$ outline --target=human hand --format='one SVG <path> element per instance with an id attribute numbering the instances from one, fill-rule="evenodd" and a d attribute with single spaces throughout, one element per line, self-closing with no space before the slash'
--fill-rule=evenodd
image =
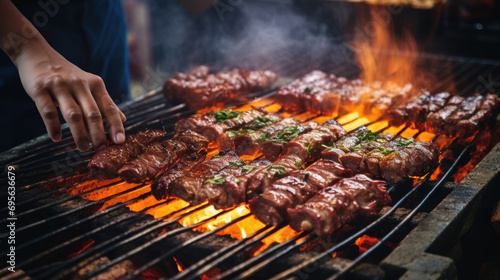
<path id="1" fill-rule="evenodd" d="M 43 120 L 49 135 L 53 141 L 59 141 L 62 135 L 60 122 L 56 107 L 59 107 L 65 120 L 68 124 L 77 146 L 80 151 L 88 151 L 91 142 L 96 151 L 102 149 L 106 143 L 106 136 L 104 128 L 104 123 L 109 129 L 109 133 L 113 142 L 119 144 L 124 142 L 125 136 L 123 123 L 127 119 L 110 97 L 106 89 L 103 81 L 100 77 L 84 71 L 68 61 L 43 41 L 32 43 L 37 47 L 26 46 L 21 54 L 17 56 L 14 62 L 18 68 L 22 83 L 26 91 L 35 103 L 38 110 Z"/>

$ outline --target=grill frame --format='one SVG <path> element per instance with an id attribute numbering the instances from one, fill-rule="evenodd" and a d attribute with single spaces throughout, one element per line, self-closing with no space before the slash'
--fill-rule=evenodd
<path id="1" fill-rule="evenodd" d="M 30 162 L 30 160 L 41 155 L 49 154 L 54 151 L 59 150 L 64 151 L 56 156 L 60 160 L 67 160 L 69 156 L 74 155 L 75 151 L 72 143 L 68 140 L 69 134 L 66 128 L 63 134 L 63 142 L 55 146 L 49 142 L 48 137 L 42 137 L 35 139 L 5 153 L 2 154 L 1 161 L 3 165 L 13 160 L 13 164 L 26 168 L 25 171 L 28 176 L 33 178 L 38 176 L 46 170 L 36 163 L 44 161 L 44 157 Z M 138 110 L 137 114 L 132 114 L 129 118 L 132 124 L 126 126 L 128 134 L 145 126 L 149 127 L 154 126 L 158 127 L 171 125 L 176 119 L 187 115 L 194 112 L 190 110 L 186 110 L 185 105 L 182 104 L 170 107 L 167 105 L 161 104 L 156 106 L 157 113 L 141 121 L 137 121 L 147 112 L 142 112 L 140 108 L 146 108 L 151 104 L 156 103 L 163 98 L 158 94 L 160 90 L 156 90 L 149 95 L 141 99 L 130 102 L 120 105 L 120 107 L 130 111 Z M 466 71 L 469 69 L 465 64 L 458 64 L 457 66 L 459 73 L 467 72 L 468 75 L 457 80 L 454 84 L 459 86 L 465 82 L 465 86 L 458 93 L 463 94 L 470 88 L 475 86 L 467 82 L 469 77 L 475 77 L 475 72 L 480 72 L 484 75 L 491 73 L 498 69 L 500 64 L 491 64 L 483 65 L 482 70 L 477 69 L 472 73 Z M 401 271 L 411 269 L 402 264 L 398 264 L 389 257 L 382 261 L 382 267 L 386 270 L 392 270 L 397 272 L 389 272 L 388 275 L 397 277 L 401 276 Z M 67 187 L 60 187 L 62 188 L 52 189 L 48 192 L 43 190 L 39 193 L 23 202 L 26 204 L 43 199 L 50 200 L 51 196 L 58 194 L 64 196 L 64 192 Z M 35 187 L 30 185 L 22 187 L 17 190 L 20 195 L 31 196 L 34 189 L 39 188 L 43 185 L 49 184 L 60 179 L 64 179 L 68 174 L 63 174 L 52 178 L 47 181 L 38 182 Z M 85 168 L 82 169 L 81 166 L 86 164 L 91 154 L 91 152 L 79 154 L 81 161 L 74 167 L 69 164 L 67 165 L 72 175 L 81 175 L 85 174 Z M 102 214 L 103 218 L 97 217 L 100 221 L 105 222 L 109 213 L 118 210 L 122 211 L 126 203 L 125 202 L 104 210 L 109 212 L 98 212 L 98 216 Z M 75 211 L 64 215 L 69 215 L 83 210 L 87 208 L 91 208 L 99 206 L 104 201 L 96 201 L 89 203 L 84 203 L 80 206 L 69 211 Z M 57 213 L 58 211 L 53 208 L 61 202 L 51 204 L 42 201 L 40 207 L 31 210 L 24 215 L 45 209 L 53 211 Z M 486 184 L 481 190 L 485 190 L 471 194 L 469 201 L 478 200 L 477 196 L 487 192 L 490 184 Z M 486 159 L 498 159 L 499 155 L 498 151 L 500 146 L 498 144 Z M 462 189 L 457 190 L 457 187 L 466 187 L 469 183 L 466 178 L 464 183 L 457 185 L 450 195 L 454 194 Z M 498 172 L 490 172 L 492 176 L 488 177 L 488 182 L 497 180 Z M 69 202 L 74 199 L 81 200 L 82 193 L 76 196 L 67 198 Z M 445 85 L 448 81 L 444 80 L 436 86 L 436 90 Z M 326 267 L 320 267 L 329 273 L 333 273 L 331 268 Z M 438 206 L 441 212 L 441 207 L 447 207 L 444 200 Z M 475 169 L 485 169 L 483 162 Z M 444 187 L 450 190 L 454 187 L 449 183 Z M 426 250 L 433 250 L 430 246 L 424 249 L 423 253 L 427 254 Z M 264 96 L 273 94 L 273 92 L 264 92 Z M 357 71 L 351 69 L 351 75 L 355 75 Z M 50 150 L 43 150 L 48 146 L 53 146 Z M 477 176 L 474 170 L 469 176 Z M 439 255 L 432 254 L 433 258 L 439 258 Z M 340 72 L 345 69 L 349 69 L 349 66 L 344 69 L 336 69 Z M 426 260 L 432 258 L 425 254 Z M 139 224 L 143 223 L 147 223 L 147 221 L 140 221 Z M 224 238 L 217 235 L 216 239 Z M 49 269 L 46 273 L 54 271 Z M 49 220 L 44 222 L 47 223 L 52 222 Z M 39 154 L 33 153 L 39 151 Z M 406 129 L 405 127 L 400 133 Z M 31 154 L 28 150 L 32 150 Z M 59 218 L 61 216 L 53 216 Z M 198 209 L 198 206 L 193 207 Z M 170 244 L 166 243 L 167 247 Z M 158 117 L 160 116 L 167 116 L 165 117 Z M 455 221 L 453 219 L 450 223 Z M 173 224 L 175 221 L 169 223 Z M 140 188 L 141 186 L 136 187 Z"/>

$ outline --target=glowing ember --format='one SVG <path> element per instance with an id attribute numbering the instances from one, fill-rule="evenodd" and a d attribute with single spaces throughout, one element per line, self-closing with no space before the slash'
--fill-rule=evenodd
<path id="1" fill-rule="evenodd" d="M 359 117 L 359 113 L 358 112 L 354 112 L 349 114 L 348 114 L 341 117 L 337 120 L 341 125 L 346 124 L 352 121 L 353 121 Z"/>
<path id="2" fill-rule="evenodd" d="M 178 271 L 180 272 L 184 271 L 184 266 L 179 260 L 174 257 L 173 258 L 174 262 L 175 261 Z"/>
<path id="3" fill-rule="evenodd" d="M 71 259 L 77 256 L 92 246 L 95 242 L 93 239 L 90 239 L 86 240 L 80 249 L 75 252 L 71 253 L 68 257 L 68 259 Z"/>
<path id="4" fill-rule="evenodd" d="M 359 254 L 362 254 L 375 245 L 379 242 L 379 239 L 374 237 L 371 237 L 367 235 L 363 235 L 355 241 L 355 243 L 359 248 Z"/>

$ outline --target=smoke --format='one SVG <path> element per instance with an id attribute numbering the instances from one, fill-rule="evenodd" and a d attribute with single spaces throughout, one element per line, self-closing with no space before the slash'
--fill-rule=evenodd
<path id="1" fill-rule="evenodd" d="M 329 9 L 327 4 L 323 9 L 319 3 L 279 1 L 221 0 L 200 16 L 194 17 L 175 1 L 150 1 L 153 41 L 153 63 L 165 72 L 184 71 L 195 65 L 207 64 L 219 69 L 233 67 L 246 67 L 251 69 L 264 68 L 276 71 L 282 75 L 305 72 L 321 66 L 327 62 L 333 65 L 346 62 L 348 51 L 342 41 L 339 31 L 347 25 L 352 16 L 349 6 L 336 5 L 336 9 Z"/>

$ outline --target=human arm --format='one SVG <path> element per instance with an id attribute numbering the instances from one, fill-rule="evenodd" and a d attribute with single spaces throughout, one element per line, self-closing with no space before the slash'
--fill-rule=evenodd
<path id="1" fill-rule="evenodd" d="M 78 148 L 82 151 L 88 150 L 91 142 L 97 150 L 105 146 L 106 139 L 104 124 L 108 126 L 111 138 L 114 143 L 122 143 L 125 139 L 123 124 L 125 117 L 112 100 L 109 95 L 101 78 L 97 76 L 82 70 L 68 61 L 50 46 L 38 31 L 17 9 L 11 1 L 1 0 L 0 5 L 0 48 L 4 50 L 18 69 L 23 86 L 34 102 L 43 120 L 49 135 L 54 141 L 60 141 L 62 133 L 56 107 L 60 107 L 63 117 L 67 122 Z"/>

